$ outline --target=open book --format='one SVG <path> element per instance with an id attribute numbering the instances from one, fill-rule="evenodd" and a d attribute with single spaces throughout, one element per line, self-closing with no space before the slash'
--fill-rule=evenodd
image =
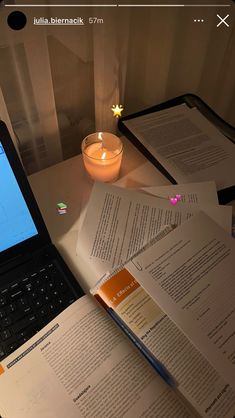
<path id="1" fill-rule="evenodd" d="M 234 359 L 235 345 L 234 316 L 235 287 L 233 277 L 235 250 L 235 243 L 228 234 L 205 214 L 200 213 L 158 240 L 153 241 L 122 268 L 104 277 L 93 292 L 103 301 L 102 305 L 111 306 L 148 348 L 162 363 L 177 384 L 173 389 L 145 360 L 96 301 L 87 295 L 76 301 L 29 341 L 4 360 L 0 366 L 0 413 L 3 418 L 76 418 L 80 417 L 93 418 L 132 418 L 165 418 L 204 417 L 233 418 L 235 414 L 235 363 Z"/>

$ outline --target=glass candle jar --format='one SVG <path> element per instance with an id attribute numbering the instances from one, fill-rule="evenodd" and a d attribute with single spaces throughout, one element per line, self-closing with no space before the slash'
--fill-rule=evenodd
<path id="1" fill-rule="evenodd" d="M 119 137 L 118 137 L 113 134 L 105 132 L 99 132 L 88 135 L 83 141 L 82 144 L 82 152 L 84 165 L 87 172 L 90 177 L 94 180 L 104 182 L 113 182 L 118 179 L 121 163 L 123 151 L 123 145 Z"/>

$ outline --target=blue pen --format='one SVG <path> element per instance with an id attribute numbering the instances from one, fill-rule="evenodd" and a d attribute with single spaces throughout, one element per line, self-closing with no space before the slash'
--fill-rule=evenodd
<path id="1" fill-rule="evenodd" d="M 123 331 L 139 350 L 141 353 L 148 361 L 155 370 L 163 379 L 167 384 L 174 388 L 176 388 L 176 383 L 172 377 L 161 362 L 157 359 L 143 343 L 132 331 L 112 308 L 108 307 L 106 309 L 109 314 L 116 323 Z"/>

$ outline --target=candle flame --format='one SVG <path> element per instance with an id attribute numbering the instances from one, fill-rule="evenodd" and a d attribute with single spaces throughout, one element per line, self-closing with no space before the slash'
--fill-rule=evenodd
<path id="1" fill-rule="evenodd" d="M 105 159 L 106 157 L 106 152 L 103 152 L 101 158 L 101 159 Z"/>

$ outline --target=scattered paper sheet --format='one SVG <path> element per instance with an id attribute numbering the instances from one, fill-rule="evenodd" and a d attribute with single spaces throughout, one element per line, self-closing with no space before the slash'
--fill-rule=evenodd
<path id="1" fill-rule="evenodd" d="M 168 199 L 180 194 L 180 199 L 177 204 L 189 203 L 187 204 L 203 204 L 218 205 L 219 203 L 216 189 L 216 185 L 214 181 L 209 182 L 191 183 L 185 184 L 181 184 L 165 186 L 144 187 L 142 190 L 157 197 Z"/>
<path id="2" fill-rule="evenodd" d="M 192 205 L 171 206 L 169 201 L 151 196 L 141 192 L 137 192 L 102 183 L 95 183 L 88 204 L 84 222 L 78 234 L 77 249 L 77 255 L 78 265 L 84 265 L 88 275 L 93 275 L 93 278 L 97 280 L 106 272 L 123 263 L 127 260 L 154 237 L 167 224 L 179 225 L 198 212 Z M 202 209 L 227 231 L 231 233 L 232 208 L 228 206 L 211 206 L 207 205 Z"/>
<path id="3" fill-rule="evenodd" d="M 127 127 L 143 144 L 164 167 L 178 183 L 183 183 L 215 180 L 218 190 L 231 186 L 235 184 L 235 148 L 233 143 L 229 140 L 210 122 L 196 109 L 185 110 L 177 108 L 172 108 L 159 112 L 155 112 L 128 120 L 123 122 Z"/>
<path id="4" fill-rule="evenodd" d="M 235 241 L 204 213 L 200 213 L 174 230 L 160 241 L 150 247 L 140 254 L 131 262 L 127 264 L 126 268 L 146 290 L 161 308 L 182 330 L 228 383 L 235 389 L 235 309 L 234 305 L 235 297 L 234 265 L 235 255 Z"/>

